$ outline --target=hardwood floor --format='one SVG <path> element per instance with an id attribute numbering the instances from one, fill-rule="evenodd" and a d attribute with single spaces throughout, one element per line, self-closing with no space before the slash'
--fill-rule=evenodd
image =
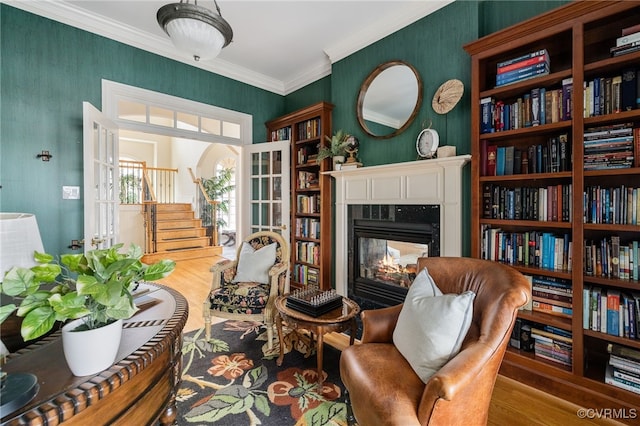
<path id="1" fill-rule="evenodd" d="M 589 420 L 578 418 L 578 412 L 581 407 L 535 389 L 503 376 L 499 376 L 494 389 L 489 415 L 489 425 L 531 426 L 532 425 L 621 425 L 622 423 L 607 419 L 597 419 Z M 178 261 L 176 268 L 170 276 L 157 282 L 175 289 L 185 296 L 189 303 L 189 316 L 184 331 L 187 332 L 203 327 L 202 306 L 211 284 L 210 266 L 223 258 L 217 257 L 210 259 L 198 259 Z M 325 338 L 325 342 L 340 349 L 348 344 L 347 336 L 334 334 Z M 589 408 L 605 408 L 603 407 L 585 407 Z"/>

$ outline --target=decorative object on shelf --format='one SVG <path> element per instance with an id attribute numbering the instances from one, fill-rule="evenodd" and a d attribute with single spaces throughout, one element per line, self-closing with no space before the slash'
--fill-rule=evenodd
<path id="1" fill-rule="evenodd" d="M 314 285 L 307 289 L 300 289 L 294 290 L 291 294 L 287 296 L 287 307 L 314 317 L 320 316 L 335 309 L 342 307 L 342 296 L 336 293 L 335 289 L 323 291 Z"/>
<path id="2" fill-rule="evenodd" d="M 464 85 L 459 79 L 450 79 L 443 83 L 435 92 L 432 102 L 432 107 L 435 112 L 439 114 L 446 114 L 454 108 L 460 100 L 464 91 Z"/>
<path id="3" fill-rule="evenodd" d="M 143 254 L 141 248 L 132 244 L 126 253 L 118 252 L 124 244 L 118 244 L 110 248 L 91 250 L 84 254 L 63 254 L 58 264 L 50 254 L 35 252 L 34 259 L 39 264 L 30 268 L 20 267 L 12 267 L 3 278 L 1 289 L 2 294 L 22 300 L 19 307 L 12 303 L 0 307 L 0 323 L 17 309 L 17 315 L 24 318 L 21 325 L 21 334 L 25 341 L 37 338 L 52 330 L 57 321 L 81 319 L 82 324 L 74 329 L 74 333 L 99 329 L 118 320 L 130 318 L 138 309 L 134 303 L 132 293 L 140 281 L 153 281 L 165 277 L 171 273 L 175 267 L 175 261 L 163 260 L 151 265 L 145 265 L 140 260 Z M 70 364 L 73 374 L 77 371 L 83 375 L 92 374 L 111 365 L 115 358 L 115 352 L 112 359 L 104 366 L 96 371 L 77 370 Z M 78 274 L 74 279 L 68 273 Z"/>
<path id="4" fill-rule="evenodd" d="M 439 137 L 438 132 L 431 128 L 431 122 L 428 128 L 424 128 L 424 122 L 423 124 L 423 130 L 419 134 L 416 140 L 416 149 L 420 159 L 426 159 L 435 158 L 436 153 L 439 145 Z"/>
<path id="5" fill-rule="evenodd" d="M 454 157 L 456 156 L 456 147 L 454 146 L 442 146 L 437 148 L 437 152 L 436 154 L 437 158 L 441 158 Z"/>
<path id="6" fill-rule="evenodd" d="M 366 133 L 372 137 L 379 139 L 387 139 L 398 135 L 405 130 L 413 121 L 422 103 L 423 89 L 423 84 L 415 67 L 405 61 L 394 60 L 383 63 L 377 67 L 367 76 L 362 85 L 358 96 L 356 112 L 359 124 Z"/>
<path id="7" fill-rule="evenodd" d="M 36 158 L 40 158 L 43 162 L 49 162 L 52 157 L 53 157 L 48 150 L 43 150 L 42 152 L 36 155 Z"/>
<path id="8" fill-rule="evenodd" d="M 347 146 L 346 151 L 349 155 L 346 161 L 342 166 L 341 169 L 346 169 L 362 167 L 362 163 L 358 161 L 357 157 L 357 153 L 359 148 L 359 141 L 355 136 L 351 135 L 347 139 Z"/>
<path id="9" fill-rule="evenodd" d="M 233 32 L 231 26 L 222 16 L 217 1 L 213 0 L 216 8 L 216 12 L 198 5 L 196 0 L 194 0 L 194 4 L 190 4 L 188 0 L 181 0 L 180 3 L 174 3 L 163 6 L 157 12 L 157 20 L 160 26 L 169 36 L 177 48 L 192 55 L 195 61 L 214 58 L 233 40 Z"/>
<path id="10" fill-rule="evenodd" d="M 329 136 L 324 136 L 329 144 L 327 145 L 319 145 L 318 154 L 316 160 L 318 164 L 326 158 L 332 158 L 334 163 L 334 168 L 335 170 L 335 165 L 344 163 L 347 152 L 349 134 L 340 129 L 330 138 Z"/>

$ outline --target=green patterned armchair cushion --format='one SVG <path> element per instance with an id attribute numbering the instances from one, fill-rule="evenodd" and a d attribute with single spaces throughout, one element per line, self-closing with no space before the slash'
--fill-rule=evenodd
<path id="1" fill-rule="evenodd" d="M 228 283 L 212 291 L 210 295 L 211 309 L 229 313 L 257 315 L 263 312 L 268 300 L 270 285 L 251 282 L 243 283 Z"/>

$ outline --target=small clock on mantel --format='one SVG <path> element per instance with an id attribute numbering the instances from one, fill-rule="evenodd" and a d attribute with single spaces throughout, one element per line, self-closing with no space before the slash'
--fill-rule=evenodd
<path id="1" fill-rule="evenodd" d="M 420 158 L 425 159 L 433 158 L 435 156 L 437 149 L 439 145 L 439 136 L 437 132 L 430 127 L 422 130 L 419 134 L 416 140 L 416 149 L 418 154 Z"/>

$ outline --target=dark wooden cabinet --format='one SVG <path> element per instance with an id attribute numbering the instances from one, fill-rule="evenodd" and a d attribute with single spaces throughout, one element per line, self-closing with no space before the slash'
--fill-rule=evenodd
<path id="1" fill-rule="evenodd" d="M 616 99 L 594 94 L 594 83 L 615 95 L 616 78 L 629 70 L 640 70 L 640 50 L 615 57 L 611 51 L 624 28 L 640 24 L 640 1 L 580 1 L 571 3 L 463 46 L 471 56 L 471 96 L 472 194 L 471 253 L 475 256 L 508 263 L 527 275 L 552 282 L 560 281 L 572 289 L 572 297 L 565 315 L 545 313 L 537 309 L 520 311 L 519 318 L 542 328 L 554 329 L 571 334 L 572 349 L 562 363 L 534 353 L 510 347 L 500 370 L 503 374 L 587 407 L 620 409 L 629 414 L 640 406 L 640 394 L 605 383 L 605 372 L 609 361 L 608 344 L 614 344 L 640 350 L 640 339 L 590 329 L 590 299 L 585 299 L 595 287 L 609 293 L 631 293 L 640 290 L 640 282 L 631 274 L 629 278 L 606 276 L 591 263 L 590 247 L 615 238 L 628 246 L 640 240 L 640 211 L 630 203 L 630 220 L 605 221 L 591 218 L 593 189 L 631 188 L 631 199 L 639 195 L 640 175 L 637 135 L 633 130 L 634 163 L 619 159 L 621 168 L 614 168 L 615 160 L 603 165 L 589 142 L 592 132 L 606 128 L 640 128 L 640 104 L 633 103 L 631 109 L 620 108 Z M 548 72 L 500 85 L 507 61 L 546 50 L 550 60 Z M 560 255 L 543 265 L 530 256 L 526 244 L 539 234 L 552 235 L 555 242 L 560 241 Z M 526 107 L 542 92 L 537 101 L 547 108 L 544 117 L 535 117 L 533 124 L 513 112 Z M 564 118 L 561 104 L 551 118 L 554 91 L 572 113 Z M 553 164 L 552 153 L 561 147 L 564 138 L 567 162 Z M 508 168 L 509 150 L 515 150 L 516 171 Z M 600 148 L 607 156 L 615 151 L 611 142 L 604 142 Z M 532 199 L 542 202 L 543 196 L 546 209 L 532 211 Z M 546 147 L 548 158 L 540 163 L 537 146 Z M 548 165 L 531 169 L 531 146 L 538 163 Z M 504 161 L 510 173 L 494 173 L 494 167 L 505 167 L 497 159 Z M 493 106 L 492 117 L 482 116 L 485 103 Z M 616 209 L 613 201 L 603 201 L 602 211 Z M 611 104 L 594 106 L 594 100 L 607 99 Z M 637 422 L 635 418 L 617 418 L 622 421 Z M 515 116 L 521 121 L 514 126 Z"/>
<path id="2" fill-rule="evenodd" d="M 332 195 L 330 176 L 324 173 L 331 170 L 331 158 L 316 162 L 319 146 L 328 144 L 326 137 L 331 137 L 332 128 L 331 117 L 333 105 L 325 102 L 320 102 L 270 121 L 266 123 L 268 141 L 290 140 L 291 146 L 291 284 L 295 289 L 314 284 L 325 290 L 332 288 L 331 271 L 332 235 L 331 222 L 331 205 Z"/>

